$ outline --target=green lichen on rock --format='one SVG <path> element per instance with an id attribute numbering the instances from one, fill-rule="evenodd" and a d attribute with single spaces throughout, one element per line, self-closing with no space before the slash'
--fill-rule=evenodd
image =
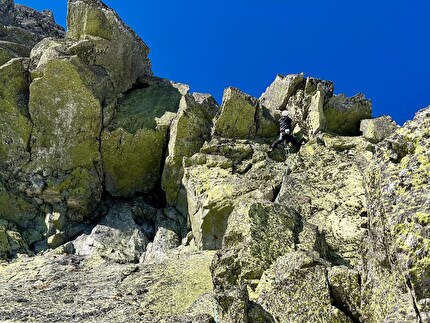
<path id="1" fill-rule="evenodd" d="M 9 52 L 9 51 L 4 48 L 0 47 L 0 66 L 8 62 L 12 57 Z"/>
<path id="2" fill-rule="evenodd" d="M 257 302 L 265 310 L 274 318 L 275 322 L 350 322 L 350 319 L 340 310 L 333 305 L 327 278 L 327 262 L 312 253 L 307 253 L 299 251 L 288 254 L 278 259 L 270 270 L 274 272 L 271 276 L 275 280 L 270 284 L 265 284 L 270 288 L 263 290 Z"/>
<path id="3" fill-rule="evenodd" d="M 101 108 L 100 104 L 81 75 L 81 66 L 77 66 L 68 60 L 50 60 L 39 69 L 41 75 L 33 81 L 30 87 L 30 96 L 29 109 L 33 123 L 32 140 L 32 161 L 25 169 L 30 172 L 37 168 L 44 168 L 47 186 L 43 196 L 49 201 L 67 208 L 70 212 L 70 216 L 77 220 L 88 216 L 100 200 L 102 190 L 101 171 L 100 141 L 99 137 L 101 129 Z"/>
<path id="4" fill-rule="evenodd" d="M 131 277 L 123 282 L 120 288 L 126 291 L 136 293 L 135 286 L 138 285 L 146 289 L 145 296 L 139 300 L 139 307 L 146 313 L 151 313 L 158 318 L 168 316 L 185 314 L 194 310 L 197 310 L 198 300 L 201 296 L 208 293 L 211 294 L 213 289 L 209 266 L 214 253 L 209 251 L 191 253 L 187 252 L 181 253 L 174 251 L 170 254 L 176 258 L 167 258 L 164 262 L 151 266 L 151 269 L 144 274 Z M 212 301 L 199 309 L 199 313 L 213 314 L 213 303 Z"/>
<path id="5" fill-rule="evenodd" d="M 228 217 L 233 210 L 235 205 L 244 199 L 273 199 L 273 188 L 281 178 L 284 170 L 283 166 L 271 160 L 266 160 L 264 152 L 266 146 L 245 141 L 236 143 L 230 140 L 213 138 L 211 142 L 204 145 L 201 150 L 202 154 L 197 154 L 190 158 L 184 160 L 185 169 L 183 184 L 187 192 L 188 212 L 197 247 L 205 249 L 217 249 L 221 247 L 224 234 L 226 229 Z"/>
<path id="6" fill-rule="evenodd" d="M 355 135 L 359 133 L 360 120 L 364 119 L 368 119 L 371 117 L 372 105 L 370 100 L 366 100 L 363 94 L 358 94 L 350 98 L 346 98 L 343 94 L 334 96 L 324 105 L 324 113 L 326 120 L 326 130 L 334 133 L 348 135 Z"/>
<path id="7" fill-rule="evenodd" d="M 416 308 L 420 311 L 422 316 L 427 315 L 429 311 L 419 305 L 429 296 L 429 246 L 427 215 L 430 211 L 428 199 L 428 177 L 430 167 L 427 162 L 429 155 L 428 147 L 429 143 L 429 107 L 418 112 L 413 120 L 408 122 L 378 145 L 375 158 L 368 168 L 366 181 L 369 207 L 369 227 L 371 234 L 365 250 L 363 276 L 364 289 L 363 293 L 365 301 L 363 307 L 366 316 L 376 320 L 417 320 Z"/>
<path id="8" fill-rule="evenodd" d="M 68 15 L 67 22 L 68 30 L 67 37 L 71 40 L 75 41 L 86 40 L 87 44 L 84 46 L 88 49 L 92 48 L 97 55 L 92 55 L 93 61 L 89 63 L 96 68 L 103 68 L 109 76 L 113 89 L 111 93 L 113 100 L 118 95 L 127 91 L 136 83 L 139 77 L 147 75 L 152 75 L 151 64 L 147 56 L 149 52 L 149 48 L 134 31 L 129 28 L 112 9 L 108 8 L 102 1 L 69 1 L 68 6 Z"/>
<path id="9" fill-rule="evenodd" d="M 115 129 L 122 128 L 132 134 L 136 133 L 137 129 L 155 129 L 156 125 L 155 118 L 160 118 L 167 112 L 177 112 L 179 108 L 179 103 L 181 99 L 181 94 L 175 87 L 161 83 L 159 84 L 155 84 L 143 89 L 136 90 L 119 100 L 118 106 L 116 109 L 115 116 L 108 127 L 108 131 L 114 131 Z"/>
<path id="10" fill-rule="evenodd" d="M 199 151 L 205 141 L 209 141 L 211 132 L 212 120 L 218 109 L 216 102 L 210 95 L 197 94 L 189 95 L 188 94 L 182 97 L 178 114 L 172 122 L 169 139 L 168 154 L 162 176 L 162 187 L 166 194 L 167 203 L 174 206 L 177 202 L 178 196 L 181 186 L 181 182 L 183 174 L 182 161 L 184 157 L 190 157 Z"/>
<path id="11" fill-rule="evenodd" d="M 43 66 L 43 76 L 34 80 L 30 87 L 30 95 L 29 110 L 34 124 L 32 139 L 33 137 L 32 151 L 39 165 L 48 169 L 55 169 L 68 170 L 78 167 L 92 168 L 95 162 L 100 161 L 98 136 L 101 128 L 101 107 L 99 102 L 81 78 L 79 69 L 69 61 L 63 60 L 53 60 Z"/>
<path id="12" fill-rule="evenodd" d="M 62 174 L 62 173 L 57 177 L 51 177 L 47 179 L 47 186 L 41 195 L 44 200 L 54 205 L 64 205 L 68 211 L 68 217 L 76 221 L 82 221 L 92 213 L 96 207 L 99 200 L 100 201 L 102 193 L 102 185 L 98 170 L 79 167 L 77 167 L 68 173 Z"/>
<path id="13" fill-rule="evenodd" d="M 25 227 L 30 225 L 32 220 L 40 213 L 35 206 L 31 202 L 26 200 L 19 196 L 10 192 L 9 193 L 0 181 L 0 219 L 4 219 L 15 223 L 21 226 Z"/>
<path id="14" fill-rule="evenodd" d="M 283 206 L 266 202 L 267 203 L 248 203 L 250 202 L 237 205 L 229 216 L 225 233 L 223 247 L 228 248 L 236 248 L 238 255 L 241 260 L 241 273 L 238 279 L 259 279 L 265 269 L 279 257 L 293 250 L 297 239 L 298 223 L 298 217 L 293 211 Z"/>
<path id="15" fill-rule="evenodd" d="M 97 6 L 97 0 L 93 6 L 78 6 L 72 3 L 69 9 L 69 13 L 67 17 L 67 23 L 69 27 L 67 37 L 74 39 L 80 39 L 89 36 L 93 36 L 103 38 L 110 40 L 112 35 L 112 30 L 106 10 L 103 10 L 103 5 L 100 1 Z"/>
<path id="16" fill-rule="evenodd" d="M 104 131 L 102 135 L 102 148 L 103 162 L 107 190 L 114 196 L 131 196 L 138 192 L 147 192 L 151 191 L 161 175 L 161 164 L 163 149 L 165 144 L 167 128 L 158 130 L 146 129 L 138 129 L 134 135 L 121 128 L 112 132 Z"/>
<path id="17" fill-rule="evenodd" d="M 131 196 L 138 192 L 148 192 L 152 190 L 161 177 L 161 168 L 163 153 L 166 144 L 167 132 L 175 114 L 171 112 L 165 112 L 161 118 L 155 118 L 156 127 L 154 129 L 148 128 L 138 129 L 136 133 L 132 134 L 122 128 L 119 128 L 111 132 L 107 130 L 103 131 L 102 136 L 102 153 L 104 157 L 104 166 L 107 190 L 114 196 Z"/>
<path id="18" fill-rule="evenodd" d="M 24 253 L 28 252 L 28 248 L 27 244 L 18 231 L 16 226 L 12 223 L 0 218 L 0 259 L 6 259 L 14 256 L 18 253 Z"/>
<path id="19" fill-rule="evenodd" d="M 256 133 L 256 128 L 255 117 L 257 110 L 257 99 L 250 96 L 233 87 L 229 87 L 224 92 L 223 101 L 220 114 L 215 121 L 214 129 L 214 133 L 222 137 L 238 139 L 245 139 L 254 137 Z"/>
<path id="20" fill-rule="evenodd" d="M 29 158 L 28 147 L 32 126 L 29 117 L 27 108 L 28 98 L 28 77 L 23 65 L 23 61 L 19 59 L 15 59 L 0 67 L 0 168 L 4 168 L 8 169 L 8 173 L 15 171 L 23 165 Z"/>
<path id="21" fill-rule="evenodd" d="M 304 78 L 304 74 L 291 74 L 285 76 L 278 74 L 275 79 L 272 83 L 261 96 L 259 100 L 263 105 L 271 111 L 280 110 L 285 110 L 287 104 L 289 99 L 296 91 L 298 86 L 303 82 Z"/>
<path id="22" fill-rule="evenodd" d="M 111 41 L 112 33 L 112 28 L 110 24 L 108 19 L 103 12 L 103 11 L 91 8 L 88 11 L 86 16 L 85 29 L 84 33 L 89 35 L 94 36 L 100 37 Z"/>
<path id="23" fill-rule="evenodd" d="M 331 294 L 334 299 L 338 304 L 342 304 L 343 306 L 354 319 L 358 321 L 360 317 L 361 299 L 361 295 L 360 276 L 358 271 L 348 268 L 344 266 L 337 266 L 331 268 L 328 272 L 328 281 Z"/>
<path id="24" fill-rule="evenodd" d="M 398 127 L 391 117 L 387 116 L 382 116 L 377 118 L 371 119 L 365 119 L 361 120 L 360 126 L 360 130 L 365 138 L 375 143 L 379 142 L 389 136 L 398 129 Z"/>
<path id="25" fill-rule="evenodd" d="M 287 160 L 288 170 L 277 198 L 277 202 L 292 208 L 303 217 L 303 220 L 317 226 L 320 232 L 325 232 L 325 239 L 330 249 L 332 260 L 340 263 L 355 265 L 361 261 L 360 246 L 362 240 L 366 233 L 367 213 L 366 191 L 363 185 L 363 176 L 356 162 L 356 156 L 361 156 L 359 146 L 354 150 L 351 146 L 348 154 L 342 153 L 311 141 L 303 146 L 296 156 L 292 156 Z M 364 158 L 363 163 L 367 163 Z"/>
<path id="26" fill-rule="evenodd" d="M 360 120 L 370 118 L 371 114 L 371 102 L 365 99 L 363 94 L 357 94 L 355 97 L 347 98 L 343 95 L 333 96 L 324 107 L 324 112 L 326 120 L 326 130 L 340 134 L 351 135 L 358 134 Z"/>

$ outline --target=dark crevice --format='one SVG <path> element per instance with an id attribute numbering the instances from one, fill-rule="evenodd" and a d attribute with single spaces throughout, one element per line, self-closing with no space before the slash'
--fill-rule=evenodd
<path id="1" fill-rule="evenodd" d="M 424 322 L 423 321 L 421 317 L 421 314 L 418 307 L 415 296 L 413 292 L 413 288 L 412 283 L 409 277 L 405 277 L 405 283 L 409 290 L 409 294 L 411 295 L 411 299 L 413 304 L 414 309 L 418 318 L 418 322 L 420 323 Z"/>
<path id="2" fill-rule="evenodd" d="M 262 106 L 260 102 L 258 102 L 255 106 L 254 122 L 256 126 L 256 135 L 258 134 L 260 127 L 259 113 L 262 108 Z"/>
<path id="3" fill-rule="evenodd" d="M 276 201 L 280 193 L 282 187 L 282 183 L 277 185 L 272 188 L 273 192 L 273 197 L 271 201 L 274 202 Z"/>
<path id="4" fill-rule="evenodd" d="M 326 281 L 328 288 L 330 296 L 332 306 L 336 307 L 339 310 L 347 316 L 353 323 L 360 323 L 359 317 L 358 317 L 351 312 L 346 305 L 339 300 L 335 297 L 334 293 L 329 281 L 327 273 L 326 274 Z"/>
<path id="5" fill-rule="evenodd" d="M 144 89 L 150 87 L 150 84 L 146 83 L 141 83 L 137 82 L 139 83 L 134 83 L 131 88 L 127 90 L 127 91 L 123 93 L 124 95 L 125 96 L 131 93 L 136 90 Z"/>

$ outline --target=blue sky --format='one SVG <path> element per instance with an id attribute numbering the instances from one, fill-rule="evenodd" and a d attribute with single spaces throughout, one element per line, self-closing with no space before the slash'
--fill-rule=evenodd
<path id="1" fill-rule="evenodd" d="M 340 0 L 310 0 L 306 1 L 272 0 L 259 1 L 253 0 L 218 1 L 186 0 L 182 1 L 160 0 L 155 1 L 105 0 L 106 4 L 117 11 L 124 21 L 136 31 L 151 49 L 150 57 L 155 75 L 191 85 L 191 91 L 211 93 L 220 104 L 224 87 L 234 86 L 258 98 L 278 74 L 300 73 L 333 81 L 335 85 L 335 94 L 344 93 L 348 96 L 361 92 L 373 101 L 373 116 L 386 114 L 392 116 L 399 125 L 412 118 L 417 110 L 430 106 L 430 0 L 399 1 L 375 0 L 350 1 Z M 67 0 L 16 0 L 16 2 L 41 10 L 46 8 L 53 10 L 57 22 L 65 26 Z"/>

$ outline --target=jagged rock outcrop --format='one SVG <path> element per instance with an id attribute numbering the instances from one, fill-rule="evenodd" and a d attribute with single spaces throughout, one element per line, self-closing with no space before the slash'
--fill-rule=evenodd
<path id="1" fill-rule="evenodd" d="M 299 74 L 279 75 L 258 99 L 229 86 L 220 107 L 209 94 L 190 93 L 187 85 L 152 76 L 147 45 L 110 9 L 98 0 L 69 0 L 67 38 L 45 38 L 50 19 L 13 4 L 11 0 L 0 1 L 1 18 L 0 37 L 7 31 L 20 38 L 19 28 L 29 33 L 39 29 L 37 45 L 30 42 L 31 58 L 18 58 L 0 43 L 0 165 L 0 258 L 12 261 L 0 263 L 0 321 L 42 321 L 251 322 L 430 322 L 429 239 L 430 107 L 417 113 L 416 118 L 399 128 L 388 116 L 371 119 L 371 102 L 361 94 L 349 98 L 334 94 L 334 83 Z M 296 139 L 304 138 L 300 149 L 276 149 L 268 154 L 268 146 L 278 136 L 277 118 L 285 109 L 292 120 Z M 29 20 L 24 20 L 21 12 L 28 12 Z"/>
<path id="2" fill-rule="evenodd" d="M 116 12 L 109 8 L 100 0 L 69 0 L 67 22 L 68 27 L 67 38 L 77 41 L 72 50 L 85 62 L 90 65 L 104 68 L 107 73 L 116 93 L 121 93 L 129 90 L 139 77 L 152 74 L 151 63 L 147 57 L 149 49 L 136 33 L 127 26 L 116 13 Z"/>
<path id="3" fill-rule="evenodd" d="M 379 145 L 372 163 L 367 170 L 367 189 L 369 208 L 369 234 L 365 244 L 363 276 L 363 291 L 364 299 L 363 310 L 365 317 L 377 320 L 420 320 L 426 323 L 429 319 L 428 299 L 429 295 L 428 232 L 430 160 L 429 151 L 430 107 L 418 112 L 413 120 L 408 122 Z"/>
<path id="4" fill-rule="evenodd" d="M 47 10 L 40 12 L 22 5 L 15 5 L 13 0 L 1 0 L 0 5 L 0 66 L 7 62 L 9 59 L 19 57 L 28 57 L 32 48 L 40 41 L 44 38 L 48 37 L 59 38 L 63 38 L 65 34 L 64 29 L 55 23 L 53 15 L 51 11 Z"/>
<path id="5" fill-rule="evenodd" d="M 212 96 L 204 94 L 197 94 L 195 93 L 191 95 L 187 94 L 182 97 L 177 115 L 172 123 L 169 136 L 168 155 L 166 159 L 162 177 L 162 188 L 166 194 L 167 204 L 176 206 L 184 214 L 188 213 L 184 208 L 184 190 L 181 183 L 184 171 L 182 165 L 183 157 L 190 157 L 199 151 L 205 141 L 209 141 L 214 117 L 218 111 L 218 105 Z"/>

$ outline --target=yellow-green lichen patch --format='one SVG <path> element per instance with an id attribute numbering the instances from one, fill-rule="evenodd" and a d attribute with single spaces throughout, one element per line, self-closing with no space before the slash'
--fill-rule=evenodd
<path id="1" fill-rule="evenodd" d="M 102 135 L 102 154 L 103 156 L 107 190 L 114 196 L 131 196 L 138 192 L 149 192 L 154 186 L 161 176 L 161 160 L 166 137 L 166 129 L 162 130 L 139 129 L 134 135 L 121 128 L 112 132 L 104 131 Z"/>
<path id="2" fill-rule="evenodd" d="M 0 67 L 0 164 L 6 164 L 10 165 L 19 162 L 20 164 L 26 161 L 30 157 L 27 151 L 31 130 L 31 123 L 28 116 L 27 106 L 28 92 L 28 82 L 26 73 L 21 60 L 14 60 Z"/>
<path id="3" fill-rule="evenodd" d="M 9 193 L 5 188 L 0 181 L 0 219 L 5 219 L 13 222 L 18 224 L 25 225 L 30 220 L 34 218 L 38 215 L 37 209 L 31 204 L 22 198 L 16 195 Z"/>
<path id="4" fill-rule="evenodd" d="M 0 66 L 6 63 L 12 58 L 8 50 L 5 49 L 0 47 Z"/>
<path id="5" fill-rule="evenodd" d="M 112 27 L 109 22 L 103 11 L 93 8 L 88 8 L 86 15 L 85 26 L 85 33 L 94 36 L 100 37 L 111 41 L 112 33 Z"/>
<path id="6" fill-rule="evenodd" d="M 160 118 L 167 112 L 177 112 L 181 95 L 179 91 L 170 85 L 156 84 L 143 89 L 137 90 L 132 92 L 119 101 L 119 104 L 115 116 L 108 128 L 110 132 L 116 130 L 114 129 L 122 128 L 133 134 L 137 132 L 138 129 L 155 129 L 156 125 L 155 118 Z"/>
<path id="7" fill-rule="evenodd" d="M 74 168 L 69 174 L 48 180 L 47 185 L 47 189 L 43 192 L 42 197 L 45 200 L 51 203 L 56 203 L 65 200 L 69 211 L 74 214 L 75 221 L 83 218 L 81 217 L 86 217 L 97 205 L 93 201 L 98 201 L 101 197 L 101 182 L 97 173 L 93 170 L 89 170 L 85 168 Z"/>
<path id="8" fill-rule="evenodd" d="M 214 132 L 218 135 L 222 137 L 240 139 L 250 138 L 256 135 L 256 124 L 254 119 L 257 109 L 257 104 L 256 99 L 244 93 L 237 89 L 231 87 L 226 89 L 224 93 L 223 102 L 220 115 L 215 121 Z"/>
<path id="9" fill-rule="evenodd" d="M 101 105 L 81 78 L 78 68 L 69 61 L 53 60 L 44 65 L 44 71 L 43 76 L 33 81 L 30 87 L 30 100 L 29 107 L 34 125 L 33 132 L 34 143 L 32 149 L 35 158 L 40 166 L 50 169 L 54 168 L 66 171 L 78 167 L 90 168 L 100 159 L 98 138 L 101 126 Z"/>
<path id="10" fill-rule="evenodd" d="M 121 284 L 120 289 L 136 293 L 136 285 L 145 290 L 145 292 L 139 300 L 140 307 L 145 314 L 157 317 L 186 314 L 189 311 L 193 311 L 193 305 L 198 298 L 207 293 L 211 293 L 213 288 L 209 267 L 214 254 L 213 252 L 207 251 L 206 252 L 190 253 L 183 254 L 175 252 L 165 261 L 161 263 L 143 267 L 140 273 L 135 274 Z M 209 307 L 205 309 L 200 309 L 208 313 L 212 314 L 212 302 Z"/>
<path id="11" fill-rule="evenodd" d="M 413 217 L 405 219 L 405 222 L 398 224 L 394 227 L 394 235 L 398 254 L 397 256 L 400 261 L 403 268 L 411 279 L 417 294 L 421 297 L 429 292 L 425 283 L 427 281 L 430 274 L 430 239 L 426 236 L 426 232 L 430 219 L 430 214 L 422 212 L 417 212 Z"/>

